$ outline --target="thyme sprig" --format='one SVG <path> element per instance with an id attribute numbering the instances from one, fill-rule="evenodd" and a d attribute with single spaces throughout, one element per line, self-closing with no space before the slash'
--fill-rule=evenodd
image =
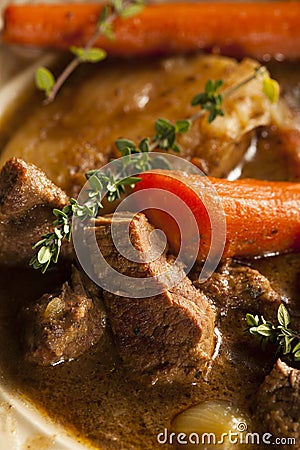
<path id="1" fill-rule="evenodd" d="M 209 113 L 207 122 L 211 123 L 219 116 L 224 116 L 224 111 L 222 107 L 224 99 L 229 97 L 244 86 L 248 84 L 256 78 L 262 77 L 262 90 L 271 103 L 277 103 L 279 96 L 279 86 L 276 80 L 269 77 L 267 70 L 265 66 L 259 66 L 255 68 L 253 73 L 244 79 L 220 93 L 219 90 L 223 85 L 223 80 L 219 80 L 215 81 L 209 80 L 206 82 L 204 92 L 201 93 L 194 96 L 191 103 L 194 107 L 198 105 L 202 108 L 189 118 L 192 122 L 204 115 L 207 110 Z"/>
<path id="2" fill-rule="evenodd" d="M 56 220 L 52 223 L 54 228 L 52 233 L 48 233 L 43 236 L 41 240 L 34 245 L 33 249 L 39 249 L 36 255 L 31 259 L 30 264 L 34 269 L 41 269 L 42 273 L 45 273 L 52 261 L 55 265 L 58 261 L 62 243 L 65 239 L 70 242 L 72 229 L 71 224 L 71 220 L 77 204 L 76 200 L 70 198 L 70 204 L 65 206 L 62 210 L 54 209 L 52 213 L 56 216 Z"/>
<path id="3" fill-rule="evenodd" d="M 193 123 L 208 112 L 208 122 L 211 123 L 219 116 L 224 116 L 225 114 L 222 108 L 224 99 L 229 97 L 244 86 L 257 78 L 262 77 L 262 90 L 271 103 L 277 102 L 279 95 L 279 84 L 269 76 L 265 66 L 258 66 L 251 75 L 242 80 L 221 93 L 219 91 L 223 84 L 223 80 L 219 80 L 215 81 L 209 80 L 205 83 L 204 91 L 194 96 L 191 102 L 191 106 L 199 106 L 199 110 L 188 118 L 177 120 L 175 124 L 164 118 L 160 118 L 155 121 L 154 127 L 155 133 L 150 142 L 147 138 L 142 140 L 138 146 L 132 141 L 125 139 L 116 141 L 116 146 L 120 151 L 127 147 L 128 152 L 133 153 L 153 151 L 157 149 L 166 150 L 171 150 L 180 154 L 180 147 L 177 141 L 178 135 L 187 133 L 190 129 Z"/>
<path id="4" fill-rule="evenodd" d="M 159 149 L 166 151 L 171 150 L 175 152 L 181 152 L 177 139 L 178 135 L 187 133 L 194 122 L 208 112 L 208 122 L 210 123 L 219 116 L 223 116 L 224 112 L 222 108 L 223 100 L 237 90 L 259 76 L 263 75 L 263 91 L 272 103 L 278 100 L 279 90 L 278 84 L 267 75 L 267 70 L 263 66 L 256 69 L 253 74 L 222 93 L 218 92 L 223 84 L 222 80 L 213 81 L 208 80 L 202 93 L 196 95 L 191 101 L 191 105 L 201 107 L 198 111 L 188 118 L 179 120 L 174 124 L 167 119 L 159 118 L 154 122 L 154 134 L 152 139 L 144 138 L 137 144 L 127 139 L 118 139 L 115 144 L 121 155 L 118 174 L 105 173 L 95 170 L 87 172 L 86 177 L 90 186 L 87 194 L 87 198 L 83 204 L 79 204 L 77 200 L 71 198 L 70 203 L 61 210 L 54 209 L 56 219 L 53 223 L 54 228 L 52 233 L 45 234 L 33 247 L 37 252 L 30 261 L 30 265 L 36 269 L 41 269 L 43 273 L 48 269 L 50 263 L 57 263 L 62 243 L 65 239 L 70 242 L 72 230 L 72 219 L 74 215 L 84 221 L 97 215 L 99 210 L 103 208 L 102 199 L 105 193 L 108 202 L 113 202 L 120 198 L 122 194 L 126 192 L 127 187 L 133 188 L 140 178 L 131 176 L 130 173 L 140 173 L 153 168 L 167 168 L 167 162 L 158 156 L 154 159 L 149 159 L 149 152 Z M 104 17 L 100 21 L 106 32 L 111 33 L 110 25 L 112 20 L 108 21 L 110 10 L 104 9 Z M 115 6 L 119 15 L 125 3 Z M 48 98 L 54 95 L 50 87 Z"/>
<path id="5" fill-rule="evenodd" d="M 89 219 L 97 216 L 99 209 L 103 208 L 102 199 L 106 196 L 108 202 L 113 202 L 120 198 L 125 191 L 127 186 L 133 188 L 141 178 L 129 175 L 132 171 L 137 172 L 142 172 L 151 168 L 154 168 L 158 161 L 153 160 L 154 164 L 151 164 L 147 154 L 149 150 L 146 140 L 141 141 L 140 148 L 136 150 L 130 143 L 130 141 L 120 140 L 116 142 L 121 154 L 122 158 L 118 159 L 114 169 L 119 169 L 116 175 L 110 172 L 103 173 L 98 170 L 88 171 L 85 175 L 89 183 L 89 187 L 85 201 L 81 204 L 74 198 L 70 198 L 70 204 L 62 208 L 62 210 L 54 209 L 53 212 L 56 218 L 53 224 L 53 232 L 45 234 L 40 241 L 33 246 L 33 249 L 38 249 L 37 253 L 30 259 L 30 265 L 35 269 L 41 269 L 42 273 L 45 273 L 51 263 L 57 264 L 62 244 L 64 240 L 70 242 L 72 230 L 72 220 L 73 216 L 78 217 L 83 222 Z M 143 153 L 145 157 L 134 158 L 134 154 Z M 161 157 L 157 156 L 156 160 L 160 158 L 159 167 L 161 167 Z"/>
<path id="6" fill-rule="evenodd" d="M 141 11 L 144 5 L 142 0 L 111 0 L 111 2 L 103 7 L 101 12 L 94 32 L 84 47 L 70 46 L 70 52 L 75 56 L 56 79 L 52 72 L 47 67 L 39 67 L 35 73 L 35 82 L 38 89 L 44 91 L 46 98 L 43 104 L 49 104 L 55 99 L 57 94 L 66 81 L 81 63 L 95 63 L 104 60 L 107 56 L 106 50 L 94 46 L 98 38 L 102 35 L 111 40 L 114 39 L 113 23 L 118 17 L 127 18 L 137 14 Z"/>
<path id="7" fill-rule="evenodd" d="M 245 332 L 257 337 L 260 341 L 264 349 L 268 342 L 277 345 L 277 353 L 281 353 L 284 355 L 292 355 L 295 361 L 300 361 L 300 333 L 293 331 L 290 327 L 290 315 L 284 304 L 280 304 L 277 313 L 277 323 L 275 324 L 267 320 L 262 316 L 247 314 L 246 317 L 247 328 Z"/>
<path id="8" fill-rule="evenodd" d="M 203 111 L 207 110 L 209 112 L 208 121 L 210 123 L 214 121 L 217 116 L 224 116 L 224 112 L 222 108 L 223 98 L 225 96 L 218 92 L 218 90 L 223 84 L 223 80 L 218 80 L 214 82 L 212 80 L 208 80 L 206 83 L 204 92 L 197 95 L 192 99 L 192 106 L 200 105 Z"/>

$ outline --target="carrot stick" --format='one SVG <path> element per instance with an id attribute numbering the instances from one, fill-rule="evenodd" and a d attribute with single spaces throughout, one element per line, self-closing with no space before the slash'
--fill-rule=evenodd
<path id="1" fill-rule="evenodd" d="M 300 1 L 280 1 L 278 2 L 236 2 L 172 3 L 148 5 L 136 16 L 126 19 L 118 18 L 115 22 L 116 37 L 113 41 L 101 36 L 96 43 L 114 55 L 134 55 L 167 54 L 203 49 L 237 57 L 248 55 L 263 60 L 273 57 L 285 57 L 290 60 L 300 58 Z M 2 38 L 5 42 L 62 49 L 67 49 L 71 45 L 84 46 L 94 31 L 102 6 L 94 3 L 71 4 L 39 4 L 11 5 L 6 8 L 4 14 L 4 29 Z"/>
<path id="2" fill-rule="evenodd" d="M 208 178 L 177 171 L 155 171 L 141 173 L 142 180 L 136 184 L 135 191 L 148 190 L 144 193 L 154 201 L 154 207 L 145 211 L 150 222 L 165 232 L 171 248 L 177 255 L 180 245 L 179 229 L 174 220 L 166 211 L 170 211 L 170 201 L 162 192 L 157 193 L 149 188 L 161 189 L 165 192 L 171 192 L 184 201 L 195 217 L 200 236 L 200 245 L 198 255 L 198 260 L 206 259 L 211 241 L 211 225 L 217 217 L 214 212 L 209 215 L 204 205 L 207 189 L 207 183 L 211 183 L 215 190 L 225 213 L 226 225 L 226 233 L 223 257 L 243 257 L 260 256 L 276 252 L 291 252 L 300 250 L 300 183 L 262 181 L 251 179 L 245 179 L 234 181 L 229 181 L 225 179 Z M 187 240 L 193 240 L 194 236 L 190 235 Z M 184 215 L 183 220 L 189 220 Z"/>

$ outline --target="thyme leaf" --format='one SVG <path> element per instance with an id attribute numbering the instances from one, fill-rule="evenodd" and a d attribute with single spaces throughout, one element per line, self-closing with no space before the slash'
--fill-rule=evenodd
<path id="1" fill-rule="evenodd" d="M 121 17 L 127 19 L 125 18 L 129 18 L 138 14 L 142 11 L 143 7 L 144 7 L 142 2 L 136 2 L 136 4 L 131 5 L 123 9 L 120 13 Z"/>
<path id="2" fill-rule="evenodd" d="M 40 67 L 36 70 L 35 75 L 35 82 L 38 89 L 44 91 L 48 98 L 50 94 L 52 89 L 55 84 L 55 80 L 54 76 L 50 70 L 44 67 Z"/>
<path id="3" fill-rule="evenodd" d="M 78 57 L 81 63 L 87 62 L 94 63 L 99 62 L 105 59 L 107 55 L 106 51 L 102 49 L 93 47 L 88 49 L 81 47 L 71 46 L 70 49 L 71 53 Z"/>
<path id="4" fill-rule="evenodd" d="M 251 314 L 246 314 L 247 329 L 245 331 L 246 334 L 251 334 L 259 339 L 264 348 L 268 342 L 277 345 L 277 353 L 281 353 L 284 355 L 292 355 L 295 361 L 300 361 L 300 333 L 296 332 L 289 328 L 290 322 L 290 314 L 283 303 L 278 307 L 277 316 L 277 323 L 275 324 L 267 320 L 262 316 L 254 316 Z"/>

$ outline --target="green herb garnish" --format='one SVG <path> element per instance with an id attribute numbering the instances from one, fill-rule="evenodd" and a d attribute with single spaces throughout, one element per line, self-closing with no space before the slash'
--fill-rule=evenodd
<path id="1" fill-rule="evenodd" d="M 144 7 L 142 0 L 111 0 L 110 4 L 104 6 L 99 17 L 95 31 L 85 46 L 86 47 L 78 47 L 74 46 L 70 47 L 70 52 L 75 56 L 56 80 L 53 74 L 49 69 L 43 67 L 39 67 L 36 72 L 35 77 L 36 85 L 38 89 L 44 91 L 46 96 L 45 105 L 52 102 L 63 85 L 69 77 L 81 63 L 95 63 L 101 61 L 106 58 L 107 54 L 105 50 L 93 46 L 100 35 L 106 36 L 110 40 L 114 39 L 113 23 L 117 17 L 127 18 L 139 13 Z"/>
<path id="2" fill-rule="evenodd" d="M 82 47 L 70 46 L 70 50 L 75 56 L 79 58 L 81 64 L 82 63 L 87 62 L 94 63 L 99 62 L 105 59 L 107 55 L 106 51 L 102 49 L 98 48 L 91 48 L 87 49 Z"/>
<path id="3" fill-rule="evenodd" d="M 44 274 L 51 263 L 57 264 L 63 240 L 70 241 L 72 228 L 71 227 L 71 219 L 74 212 L 75 206 L 77 203 L 75 199 L 70 199 L 70 204 L 64 207 L 62 210 L 54 209 L 52 213 L 56 216 L 56 220 L 53 223 L 54 228 L 52 233 L 45 234 L 39 242 L 34 245 L 33 249 L 39 249 L 37 253 L 33 257 L 30 262 L 30 265 L 35 269 L 41 269 Z"/>
<path id="4" fill-rule="evenodd" d="M 277 345 L 277 352 L 286 355 L 292 355 L 295 361 L 300 361 L 300 333 L 293 331 L 290 327 L 290 315 L 284 304 L 281 304 L 278 309 L 277 314 L 277 323 L 273 324 L 272 322 L 268 321 L 262 316 L 247 314 L 246 315 L 247 328 L 245 332 L 257 337 L 261 342 L 261 343 L 264 348 L 268 342 Z"/>
<path id="5" fill-rule="evenodd" d="M 54 229 L 52 233 L 48 233 L 41 238 L 41 240 L 34 245 L 33 249 L 38 249 L 37 253 L 31 258 L 30 265 L 35 269 L 41 269 L 42 273 L 45 273 L 51 263 L 57 263 L 61 248 L 62 242 L 65 240 L 70 241 L 72 230 L 72 217 L 75 216 L 84 221 L 97 216 L 99 209 L 103 208 L 102 201 L 105 193 L 108 202 L 113 202 L 120 198 L 125 191 L 128 185 L 132 189 L 141 178 L 125 174 L 134 171 L 142 172 L 151 168 L 151 162 L 147 155 L 148 151 L 148 146 L 145 140 L 141 141 L 139 148 L 137 149 L 132 141 L 126 140 L 118 140 L 116 144 L 124 158 L 120 159 L 120 170 L 118 176 L 110 173 L 103 173 L 97 170 L 91 170 L 85 174 L 89 184 L 89 189 L 87 192 L 87 198 L 82 205 L 76 199 L 70 198 L 70 204 L 65 206 L 62 210 L 54 209 L 53 212 L 56 218 L 53 224 Z M 131 156 L 137 153 L 144 153 L 145 158 L 135 158 Z"/>
<path id="6" fill-rule="evenodd" d="M 215 120 L 217 116 L 224 116 L 224 112 L 221 107 L 223 102 L 223 95 L 217 92 L 219 88 L 223 85 L 223 80 L 218 80 L 215 82 L 209 79 L 206 83 L 204 92 L 197 95 L 192 99 L 192 106 L 200 105 L 203 110 L 207 110 L 209 112 L 208 121 L 210 123 Z"/>
<path id="7" fill-rule="evenodd" d="M 55 84 L 55 80 L 54 76 L 50 70 L 44 67 L 40 67 L 36 70 L 35 75 L 35 81 L 37 88 L 44 91 L 46 96 L 49 97 L 53 88 Z"/>

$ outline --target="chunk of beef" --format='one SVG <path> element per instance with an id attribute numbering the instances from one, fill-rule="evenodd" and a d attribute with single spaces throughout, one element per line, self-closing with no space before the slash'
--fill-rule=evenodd
<path id="1" fill-rule="evenodd" d="M 104 333 L 106 319 L 98 287 L 88 280 L 84 274 L 73 267 L 71 281 L 71 285 L 67 282 L 62 285 L 61 290 L 58 294 L 45 294 L 32 306 L 26 308 L 24 313 L 25 325 L 25 343 L 27 348 L 26 355 L 29 360 L 40 365 L 54 365 L 61 362 L 71 360 L 81 355 L 98 342 Z"/>
<path id="2" fill-rule="evenodd" d="M 206 282 L 202 283 L 195 281 L 194 284 L 211 299 L 221 311 L 228 308 L 238 308 L 244 315 L 249 312 L 256 313 L 263 315 L 269 319 L 275 318 L 278 307 L 282 300 L 280 295 L 272 288 L 268 279 L 257 270 L 253 269 L 248 266 L 235 263 L 229 259 L 219 267 Z"/>
<path id="3" fill-rule="evenodd" d="M 171 381 L 188 382 L 195 381 L 208 366 L 214 349 L 214 312 L 206 297 L 196 289 L 185 275 L 179 264 L 175 262 L 173 257 L 166 257 L 166 250 L 157 258 L 150 262 L 133 261 L 126 258 L 120 254 L 114 245 L 111 234 L 112 216 L 95 219 L 95 228 L 87 230 L 87 241 L 90 246 L 90 251 L 94 269 L 100 279 L 103 275 L 103 271 L 99 266 L 99 261 L 89 238 L 90 233 L 95 233 L 99 249 L 109 265 L 123 275 L 141 278 L 155 277 L 165 290 L 160 294 L 143 298 L 129 298 L 104 291 L 104 297 L 108 318 L 112 328 L 119 353 L 125 363 L 137 376 L 147 381 Z M 138 214 L 132 219 L 124 214 L 118 215 L 114 214 L 114 221 L 117 216 L 117 236 L 118 232 L 122 243 L 124 226 L 129 226 L 129 232 L 130 240 L 135 249 L 145 255 L 154 248 L 156 243 L 151 235 L 151 243 L 149 237 L 154 228 L 143 214 Z M 167 277 L 175 280 L 175 286 L 167 290 L 163 274 L 168 270 L 172 270 Z M 135 293 L 135 284 L 133 280 L 131 292 Z"/>
<path id="4" fill-rule="evenodd" d="M 41 236 L 49 231 L 54 218 L 52 211 L 55 208 L 61 208 L 67 204 L 68 198 L 65 193 L 48 179 L 45 174 L 32 164 L 27 164 L 22 159 L 12 158 L 5 164 L 0 173 L 0 264 L 13 266 L 17 265 L 28 264 L 34 252 L 31 247 L 39 241 Z"/>
<path id="5" fill-rule="evenodd" d="M 267 375 L 264 381 L 260 386 L 257 397 L 256 415 L 263 425 L 263 429 L 272 433 L 274 437 L 283 438 L 294 438 L 296 442 L 294 446 L 289 445 L 289 448 L 299 448 L 300 438 L 300 370 L 292 368 L 282 361 L 278 359 L 271 373 Z"/>
<path id="6" fill-rule="evenodd" d="M 261 383 L 261 373 L 269 373 L 272 363 L 261 348 L 260 341 L 245 334 L 246 323 L 245 318 L 247 313 L 253 314 L 264 315 L 267 320 L 276 320 L 277 308 L 281 302 L 281 297 L 270 285 L 268 279 L 257 271 L 245 265 L 238 264 L 229 259 L 222 262 L 208 280 L 203 283 L 199 283 L 199 266 L 190 274 L 195 286 L 208 297 L 215 307 L 217 316 L 217 326 L 220 333 L 218 352 L 221 361 L 224 356 L 234 367 L 238 368 L 242 360 L 244 368 L 250 373 L 254 383 Z M 243 386 L 236 386 L 236 389 L 243 388 Z"/>

